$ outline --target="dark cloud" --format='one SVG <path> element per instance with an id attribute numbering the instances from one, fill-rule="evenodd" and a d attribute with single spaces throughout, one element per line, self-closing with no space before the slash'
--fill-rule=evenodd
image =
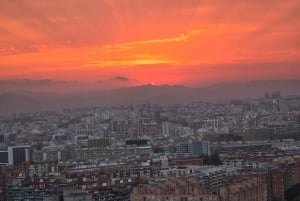
<path id="1" fill-rule="evenodd" d="M 123 87 L 128 87 L 133 86 L 139 83 L 138 82 L 138 81 L 129 77 L 124 76 L 120 75 L 112 77 L 111 77 L 107 79 L 98 80 L 97 84 L 98 83 L 99 85 L 97 86 L 101 86 L 102 89 L 111 89 Z"/>
<path id="2" fill-rule="evenodd" d="M 128 82 L 135 81 L 125 76 L 116 76 L 114 77 L 113 77 L 109 79 L 107 79 L 99 80 L 98 83 L 102 83 L 102 84 L 106 83 L 109 84 L 107 83 L 113 84 L 126 83 L 130 83 Z"/>
<path id="3" fill-rule="evenodd" d="M 130 81 L 131 80 L 127 77 L 123 76 L 117 76 L 113 78 L 112 79 L 112 80 L 126 82 Z"/>

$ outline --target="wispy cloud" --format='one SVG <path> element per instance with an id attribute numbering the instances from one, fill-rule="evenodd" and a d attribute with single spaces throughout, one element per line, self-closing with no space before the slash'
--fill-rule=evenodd
<path id="1" fill-rule="evenodd" d="M 177 64 L 181 63 L 178 60 L 170 58 L 166 53 L 162 53 L 158 54 L 148 52 L 147 49 L 152 46 L 156 46 L 159 49 L 163 47 L 168 44 L 180 43 L 184 43 L 188 41 L 192 37 L 199 35 L 203 32 L 196 29 L 173 37 L 152 39 L 140 41 L 121 43 L 116 44 L 106 45 L 98 49 L 94 49 L 88 53 L 91 54 L 98 55 L 99 58 L 101 55 L 111 53 L 116 53 L 119 55 L 117 59 L 117 57 L 112 57 L 111 59 L 107 58 L 101 58 L 95 61 L 90 62 L 84 65 L 84 67 L 96 67 L 119 66 L 134 66 L 141 65 L 164 64 Z M 140 52 L 139 55 L 135 53 Z M 122 54 L 126 56 L 119 56 Z"/>
<path id="2" fill-rule="evenodd" d="M 122 59 L 100 60 L 90 62 L 90 63 L 84 65 L 84 67 L 117 67 L 115 66 L 121 67 L 125 67 L 142 65 L 161 64 L 177 64 L 179 63 L 175 60 L 168 59 L 158 55 L 149 55 L 143 54 L 145 55 L 132 55 L 131 57 L 127 57 Z"/>
<path id="3" fill-rule="evenodd" d="M 136 46 L 146 45 L 157 44 L 157 45 L 167 43 L 187 42 L 191 36 L 199 35 L 201 32 L 201 30 L 193 30 L 187 33 L 184 33 L 174 37 L 164 38 L 160 38 L 147 40 L 132 42 L 122 43 L 110 45 L 106 45 L 101 48 L 101 50 L 106 51 L 124 50 L 128 50 L 133 48 Z"/>

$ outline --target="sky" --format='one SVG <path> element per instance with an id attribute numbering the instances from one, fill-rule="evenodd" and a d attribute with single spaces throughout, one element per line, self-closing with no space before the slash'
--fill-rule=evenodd
<path id="1" fill-rule="evenodd" d="M 0 89 L 22 88 L 79 90 L 92 89 L 106 89 L 146 84 L 150 83 L 157 84 L 184 85 L 193 87 L 222 82 L 240 82 L 256 80 L 300 79 L 300 0 L 243 0 L 105 0 L 0 0 Z"/>

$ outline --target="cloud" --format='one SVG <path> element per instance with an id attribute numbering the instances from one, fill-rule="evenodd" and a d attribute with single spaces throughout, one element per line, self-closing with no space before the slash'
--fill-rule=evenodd
<path id="1" fill-rule="evenodd" d="M 63 79 L 71 79 L 96 83 L 99 77 L 103 77 L 105 83 L 118 85 L 132 83 L 132 81 L 111 80 L 116 74 L 131 78 L 137 78 L 142 82 L 173 83 L 199 79 L 198 71 L 210 72 L 211 68 L 204 68 L 203 64 L 221 64 L 272 62 L 292 62 L 300 59 L 300 11 L 300 0 L 258 0 L 248 1 L 232 0 L 228 1 L 220 0 L 205 1 L 201 0 L 93 0 L 86 1 L 82 0 L 0 0 L 0 79 L 8 79 L 18 77 L 42 78 L 46 77 L 54 80 Z M 261 71 L 267 75 L 267 67 L 261 65 L 262 69 L 251 72 L 243 69 L 239 70 L 232 79 L 243 78 L 248 76 L 245 72 L 259 78 Z M 46 87 L 47 83 L 34 83 L 30 82 L 23 82 L 23 86 L 36 85 Z M 214 80 L 215 74 L 206 74 L 201 79 Z M 173 78 L 174 68 L 180 67 L 178 78 Z M 182 78 L 181 71 L 186 69 L 192 73 Z M 283 71 L 275 71 L 277 76 L 281 76 L 285 67 L 275 67 Z M 2 81 L 2 86 L 12 86 L 17 84 Z M 222 75 L 227 72 L 220 70 L 219 79 L 223 79 Z"/>
<path id="2" fill-rule="evenodd" d="M 135 81 L 135 80 L 130 78 L 126 76 L 120 75 L 116 75 L 118 76 L 115 76 L 111 78 L 106 79 L 98 80 L 98 83 L 117 84 L 127 83 Z"/>
<path id="3" fill-rule="evenodd" d="M 126 67 L 142 65 L 164 64 L 173 64 L 173 65 L 177 64 L 177 61 L 175 60 L 170 59 L 160 55 L 148 54 L 133 54 L 131 55 L 123 57 L 125 58 L 119 57 L 121 58 L 115 59 L 116 58 L 98 60 L 90 62 L 84 65 L 84 67 L 96 67 L 94 68 L 101 67 Z"/>
<path id="4" fill-rule="evenodd" d="M 105 79 L 106 78 L 97 81 L 98 85 L 99 83 L 98 87 L 102 89 L 112 89 L 116 88 L 134 86 L 138 84 L 140 84 L 138 80 L 130 78 L 130 77 L 123 75 L 119 75 L 112 77 Z"/>
<path id="5" fill-rule="evenodd" d="M 129 50 L 135 47 L 136 46 L 146 45 L 150 45 L 153 44 L 158 45 L 166 43 L 171 43 L 188 42 L 186 41 L 190 39 L 190 37 L 198 35 L 203 31 L 200 30 L 191 30 L 191 31 L 179 35 L 174 37 L 162 38 L 151 39 L 147 40 L 131 42 L 115 44 L 111 45 L 106 45 L 101 48 L 102 51 L 109 51 L 109 50 L 113 51 L 120 50 Z"/>
<path id="6" fill-rule="evenodd" d="M 117 77 L 113 77 L 112 80 L 124 82 L 127 82 L 131 80 L 127 77 L 123 76 L 115 76 Z"/>
<path id="7" fill-rule="evenodd" d="M 7 49 L 6 54 L 11 54 L 32 52 L 39 51 L 33 46 L 46 44 L 52 47 L 80 47 L 88 45 L 100 44 L 104 44 L 114 38 L 114 33 L 116 33 L 114 19 L 106 1 L 102 0 L 92 0 L 88 3 L 81 0 L 77 0 L 73 1 L 69 0 L 58 1 L 36 0 L 29 1 L 23 0 L 16 1 L 2 0 L 0 3 L 0 19 L 1 23 L 0 28 L 1 37 L 0 39 L 1 49 Z M 9 49 L 13 47 L 17 50 L 14 52 L 10 52 Z"/>
<path id="8" fill-rule="evenodd" d="M 90 0 L 88 2 L 81 0 L 63 0 L 59 1 L 35 0 L 28 1 L 24 0 L 13 1 L 9 0 L 2 0 L 0 3 L 0 21 L 3 22 L 0 26 L 0 55 L 20 54 L 39 51 L 39 46 L 47 45 L 51 48 L 62 47 L 71 47 L 98 46 L 120 42 L 120 36 L 122 36 L 122 42 L 131 41 L 134 39 L 138 39 L 135 33 L 134 38 L 127 36 L 122 27 L 126 26 L 127 32 L 135 32 L 138 27 L 134 27 L 137 23 L 152 24 L 152 16 L 156 16 L 162 22 L 165 18 L 159 17 L 167 11 L 169 14 L 176 15 L 182 10 L 195 7 L 200 4 L 198 0 L 190 0 L 182 1 L 172 0 L 159 1 L 145 0 L 141 1 L 137 0 L 124 0 L 120 1 L 110 0 Z M 144 41 L 150 36 L 145 36 L 146 32 L 153 36 L 150 31 L 145 31 L 145 33 L 139 34 Z M 132 23 L 131 19 L 139 19 Z M 155 43 L 160 41 L 151 41 Z M 141 18 L 145 18 L 146 22 Z M 148 19 L 149 15 L 151 19 Z"/>

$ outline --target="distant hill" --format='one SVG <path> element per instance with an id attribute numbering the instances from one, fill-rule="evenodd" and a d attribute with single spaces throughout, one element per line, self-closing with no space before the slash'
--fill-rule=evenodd
<path id="1" fill-rule="evenodd" d="M 4 93 L 0 97 L 0 112 L 24 112 L 44 110 L 49 110 L 68 107 L 86 107 L 106 105 L 132 104 L 147 103 L 170 104 L 197 101 L 224 100 L 242 98 L 247 98 L 262 97 L 266 91 L 280 91 L 282 95 L 300 95 L 300 80 L 271 80 L 267 81 L 254 81 L 243 83 L 221 83 L 206 87 L 198 88 L 191 88 L 180 85 L 161 85 L 157 86 L 153 85 L 145 85 L 133 87 L 128 87 L 104 91 L 89 91 L 78 93 L 69 94 L 47 93 L 19 92 Z"/>
<path id="2" fill-rule="evenodd" d="M 13 113 L 22 112 L 27 112 L 45 110 L 53 108 L 53 107 L 46 103 L 35 99 L 30 97 L 26 95 L 23 95 L 11 93 L 5 93 L 0 96 L 0 112 L 15 112 Z"/>

